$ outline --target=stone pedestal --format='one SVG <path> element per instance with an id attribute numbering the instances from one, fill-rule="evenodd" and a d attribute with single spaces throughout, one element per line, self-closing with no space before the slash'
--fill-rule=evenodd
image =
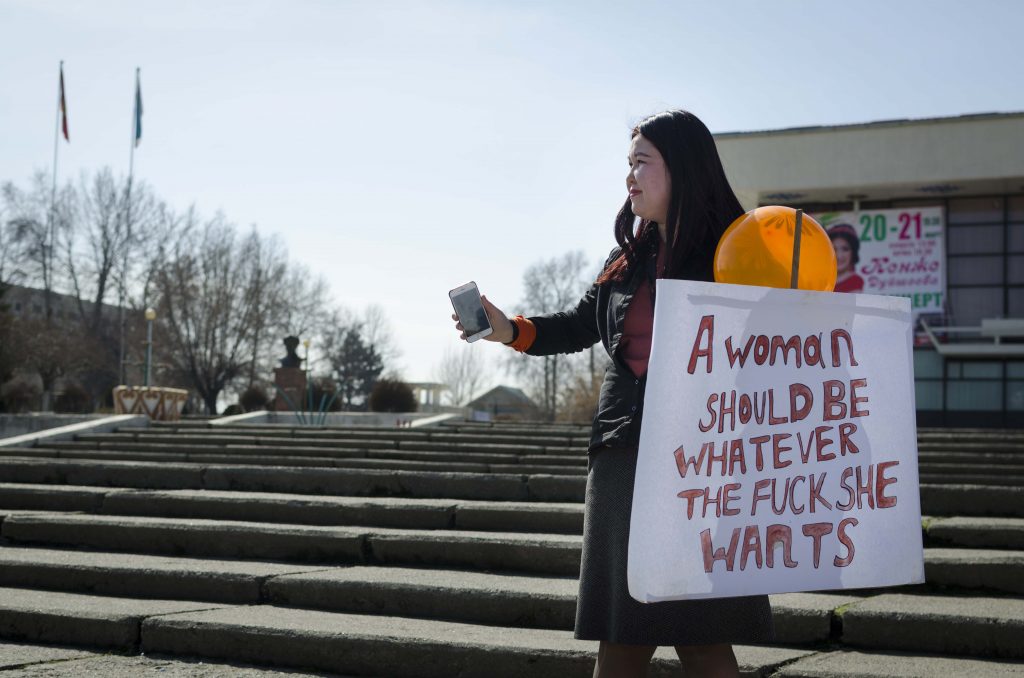
<path id="1" fill-rule="evenodd" d="M 305 404 L 307 383 L 305 371 L 297 367 L 279 367 L 274 369 L 276 392 L 273 404 L 273 411 L 290 411 L 303 408 Z M 287 400 L 282 394 L 287 393 Z"/>

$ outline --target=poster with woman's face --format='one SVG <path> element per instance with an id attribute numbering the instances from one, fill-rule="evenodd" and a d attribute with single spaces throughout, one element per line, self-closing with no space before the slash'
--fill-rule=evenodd
<path id="1" fill-rule="evenodd" d="M 836 255 L 837 265 L 836 292 L 861 293 L 904 296 L 910 299 L 914 316 L 924 313 L 941 313 L 945 304 L 945 273 L 944 216 L 942 207 L 824 213 L 812 216 L 826 229 Z"/>

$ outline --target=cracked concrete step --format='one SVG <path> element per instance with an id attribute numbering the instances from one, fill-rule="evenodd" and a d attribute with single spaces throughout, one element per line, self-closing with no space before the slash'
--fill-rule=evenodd
<path id="1" fill-rule="evenodd" d="M 231 603 L 271 602 L 287 606 L 349 612 L 437 618 L 505 626 L 572 629 L 577 585 L 575 577 L 498 574 L 458 570 L 363 566 L 305 566 L 286 563 L 204 559 L 114 553 L 8 546 L 0 550 L 0 586 L 43 588 L 111 595 L 187 599 Z M 781 594 L 771 596 L 779 642 L 808 644 L 829 641 L 834 624 L 834 610 L 863 598 L 855 592 Z M 977 557 L 962 563 L 960 577 L 975 577 L 990 586 L 991 582 Z M 959 565 L 941 562 L 946 553 L 926 554 L 926 568 L 937 562 L 951 572 Z M 1019 554 L 1017 576 L 1006 575 L 1006 581 L 1020 589 Z"/>
<path id="2" fill-rule="evenodd" d="M 0 451 L 0 455 L 76 459 L 114 459 L 152 461 L 190 461 L 210 463 L 268 464 L 278 465 L 286 461 L 289 465 L 382 468 L 395 468 L 476 472 L 561 473 L 586 474 L 586 459 L 578 456 L 561 456 L 418 452 L 409 451 L 342 450 L 331 448 L 294 447 L 285 449 L 255 446 L 191 446 L 133 443 L 108 443 L 96 444 L 71 441 L 57 441 L 44 448 L 8 448 Z M 960 464 L 922 465 L 922 478 L 940 483 L 978 479 L 984 484 L 1012 485 L 1024 478 L 1024 467 L 997 466 L 969 467 Z"/>
<path id="3" fill-rule="evenodd" d="M 1000 429 L 990 428 L 949 428 L 925 427 L 918 429 L 918 437 L 922 439 L 943 440 L 955 440 L 959 439 L 972 440 L 999 440 L 1024 441 L 1024 432 L 1019 428 L 1004 428 Z"/>
<path id="4" fill-rule="evenodd" d="M 967 484 L 993 486 L 1008 486 L 1019 487 L 1024 485 L 1024 475 L 1004 473 L 974 473 L 969 471 L 957 474 L 936 473 L 922 471 L 919 475 L 919 482 L 923 484 Z"/>
<path id="5" fill-rule="evenodd" d="M 0 477 L 9 482 L 115 486 L 160 489 L 230 489 L 248 491 L 351 496 L 384 495 L 492 500 L 582 502 L 585 491 L 585 476 L 494 474 L 489 475 L 372 470 L 312 469 L 296 467 L 270 467 L 215 464 L 58 460 L 9 457 L 0 459 Z M 1024 487 L 923 484 L 920 488 L 922 511 L 930 515 L 1024 516 Z"/>
<path id="6" fill-rule="evenodd" d="M 356 674 L 382 673 L 395 678 L 522 678 L 526 676 L 569 678 L 589 678 L 592 674 L 596 642 L 576 641 L 568 631 L 489 627 L 462 623 L 383 616 L 334 613 L 261 606 L 153 617 L 143 622 L 142 645 L 144 651 L 197 656 Z M 767 677 L 780 665 L 812 654 L 808 651 L 773 647 L 736 647 L 742 675 Z M 661 648 L 656 654 L 649 676 L 678 676 L 678 663 L 671 648 Z"/>
<path id="7" fill-rule="evenodd" d="M 929 543 L 971 547 L 988 548 L 1024 549 L 1024 519 L 1000 517 L 948 517 L 944 518 L 929 518 L 925 524 L 925 534 Z"/>
<path id="8" fill-rule="evenodd" d="M 436 452 L 413 450 L 381 450 L 328 447 L 259 445 L 187 443 L 112 442 L 57 441 L 44 448 L 31 448 L 30 455 L 66 458 L 143 460 L 156 461 L 191 461 L 216 463 L 275 464 L 285 461 L 292 465 L 318 466 L 402 468 L 481 472 L 501 472 L 505 470 L 532 472 L 586 473 L 586 459 L 584 455 L 555 455 L 453 452 Z M 937 477 L 954 476 L 953 480 L 960 481 L 966 477 L 986 477 L 1007 476 L 1000 484 L 1013 484 L 1024 477 L 1024 463 L 934 462 L 922 459 L 919 465 L 920 474 Z M 26 454 L 25 448 L 12 448 L 1 452 L 7 456 Z"/>
<path id="9" fill-rule="evenodd" d="M 1008 551 L 1000 550 L 928 548 L 925 551 L 925 571 L 926 581 L 929 585 L 971 589 L 982 589 L 1019 594 L 1024 594 L 1024 551 Z"/>
<path id="10" fill-rule="evenodd" d="M 1018 441 L 976 441 L 954 440 L 950 441 L 924 442 L 919 441 L 918 446 L 919 452 L 925 453 L 936 452 L 949 452 L 969 454 L 997 454 L 1016 455 L 1024 451 L 1024 442 Z"/>
<path id="11" fill-rule="evenodd" d="M 358 566 L 277 577 L 267 582 L 266 590 L 271 603 L 296 607 L 356 613 L 437 618 L 490 625 L 571 630 L 574 624 L 578 583 L 576 577 L 543 577 L 426 569 L 367 567 Z M 771 596 L 778 643 L 811 644 L 829 640 L 831 631 L 833 610 L 861 599 L 855 594 L 820 594 L 798 593 Z"/>
<path id="12" fill-rule="evenodd" d="M 5 483 L 0 483 L 0 509 L 60 511 L 100 512 L 105 496 L 111 491 L 107 488 L 85 486 Z"/>
<path id="13" fill-rule="evenodd" d="M 586 477 L 543 474 L 466 474 L 371 470 L 313 469 L 297 467 L 272 467 L 213 464 L 61 460 L 8 457 L 0 459 L 0 477 L 10 482 L 118 486 L 163 489 L 234 489 L 251 491 L 343 495 L 393 495 L 501 500 L 583 501 Z M 963 485 L 924 485 L 920 488 L 922 511 L 932 515 L 995 515 L 1024 517 L 1024 487 Z"/>
<path id="14" fill-rule="evenodd" d="M 977 451 L 971 452 L 949 451 L 935 451 L 919 450 L 918 457 L 921 463 L 930 463 L 934 462 L 971 465 L 977 463 L 1004 465 L 1015 465 L 1024 467 L 1024 449 L 1019 451 L 995 453 Z"/>
<path id="15" fill-rule="evenodd" d="M 317 438 L 342 438 L 349 437 L 412 440 L 444 439 L 456 436 L 471 437 L 476 436 L 482 439 L 490 439 L 514 437 L 537 440 L 550 439 L 560 445 L 575 443 L 586 445 L 591 433 L 589 425 L 566 429 L 546 427 L 536 423 L 518 427 L 433 427 L 413 429 L 403 429 L 392 427 L 315 427 L 272 424 L 249 424 L 219 425 L 200 427 L 185 425 L 181 422 L 155 422 L 149 427 L 120 427 L 118 432 L 151 433 L 171 432 L 175 433 L 196 434 L 204 430 L 215 433 L 233 433 L 243 435 L 266 435 Z"/>
<path id="16" fill-rule="evenodd" d="M 994 475 L 1005 474 L 1019 478 L 1024 476 L 1024 464 L 1008 464 L 956 463 L 921 461 L 919 465 L 919 471 L 923 474 L 940 474 L 957 475 L 961 474 L 982 475 Z"/>
<path id="17" fill-rule="evenodd" d="M 81 649 L 68 647 L 20 643 L 0 640 L 0 671 L 6 671 L 5 676 L 17 675 L 13 670 L 18 668 L 30 666 L 34 664 L 50 664 L 97 656 L 95 654 Z"/>
<path id="18" fill-rule="evenodd" d="M 407 438 L 392 435 L 376 437 L 304 437 L 258 436 L 217 432 L 168 434 L 160 432 L 146 433 L 84 433 L 75 438 L 79 441 L 99 444 L 106 443 L 144 442 L 186 445 L 192 443 L 207 445 L 250 444 L 278 447 L 301 446 L 315 447 L 396 449 L 450 451 L 486 451 L 518 454 L 527 451 L 537 454 L 584 454 L 587 448 L 586 444 L 573 444 L 563 440 L 528 438 L 509 439 L 489 436 L 467 437 L 443 437 L 436 439 L 423 437 Z"/>
<path id="19" fill-rule="evenodd" d="M 560 455 L 528 454 L 517 454 L 498 452 L 479 453 L 458 451 L 452 452 L 364 448 L 341 448 L 329 446 L 276 446 L 250 445 L 238 443 L 226 445 L 152 443 L 148 442 L 101 443 L 78 441 L 56 441 L 39 448 L 28 448 L 39 450 L 72 451 L 96 450 L 129 452 L 185 454 L 206 453 L 212 454 L 229 452 L 241 454 L 342 458 L 401 459 L 405 460 L 494 464 L 524 464 L 585 467 L 587 460 L 585 454 Z M 10 448 L 23 450 L 27 448 Z"/>
<path id="20" fill-rule="evenodd" d="M 45 483 L 129 487 L 153 489 L 206 489 L 350 496 L 408 496 L 426 498 L 474 499 L 497 501 L 583 501 L 586 477 L 545 474 L 490 474 L 362 469 L 341 469 L 209 464 L 10 458 L 0 458 L 0 478 L 14 483 Z"/>
<path id="21" fill-rule="evenodd" d="M 581 476 L 587 473 L 586 467 L 578 465 L 569 466 L 550 464 L 536 465 L 516 462 L 508 464 L 374 458 L 363 458 L 318 456 L 310 457 L 296 455 L 278 456 L 268 449 L 261 455 L 245 454 L 220 448 L 210 448 L 213 452 L 175 452 L 119 451 L 87 449 L 72 449 L 48 450 L 32 448 L 28 456 L 83 460 L 105 460 L 167 462 L 181 462 L 278 466 L 286 462 L 289 466 L 327 468 L 357 468 L 420 471 L 476 473 L 536 473 Z M 24 456 L 23 452 L 17 449 L 0 451 L 3 456 Z"/>
<path id="22" fill-rule="evenodd" d="M 841 612 L 843 645 L 881 650 L 891 650 L 1014 659 L 1024 659 L 1024 598 L 955 595 L 913 595 L 893 593 L 875 596 L 853 604 Z"/>
<path id="23" fill-rule="evenodd" d="M 772 678 L 932 678 L 936 676 L 983 678 L 1005 678 L 1024 675 L 1024 663 L 1012 661 L 1001 661 L 939 656 L 895 654 L 855 651 L 833 651 L 818 653 L 798 660 L 782 667 Z"/>
<path id="24" fill-rule="evenodd" d="M 167 598 L 241 604 L 268 602 L 284 606 L 340 612 L 441 619 L 498 626 L 571 630 L 574 624 L 578 581 L 572 577 L 545 577 L 431 569 L 362 566 L 321 568 L 270 562 L 232 561 L 137 555 L 126 561 L 123 554 L 9 547 L 0 550 L 0 586 L 58 590 L 102 595 Z M 833 609 L 860 599 L 860 595 L 838 594 L 787 594 L 771 596 L 779 643 L 816 643 L 830 639 Z"/>
<path id="25" fill-rule="evenodd" d="M 139 646 L 141 622 L 144 618 L 179 612 L 215 609 L 222 606 L 215 603 L 174 600 L 141 600 L 126 598 L 114 598 L 59 592 L 12 588 L 0 588 L 0 637 L 31 642 L 58 643 L 130 650 Z"/>
<path id="26" fill-rule="evenodd" d="M 289 524 L 202 520 L 184 520 L 138 517 L 115 517 L 74 514 L 14 513 L 6 517 L 0 525 L 0 535 L 12 543 L 80 547 L 137 553 L 312 562 L 405 564 L 578 575 L 581 537 L 569 535 L 532 534 L 454 530 L 415 530 L 384 528 L 328 527 Z"/>
<path id="27" fill-rule="evenodd" d="M 350 525 L 428 529 L 453 528 L 471 530 L 578 534 L 582 533 L 583 505 L 576 503 L 500 502 L 392 497 L 317 497 L 309 495 L 206 490 L 140 490 L 119 488 L 105 489 L 85 487 L 0 483 L 0 508 L 83 511 L 108 515 L 144 516 L 289 523 L 312 525 Z M 925 517 L 924 533 L 930 543 L 977 548 L 1024 549 L 1024 519 L 955 517 L 949 518 Z"/>
<path id="28" fill-rule="evenodd" d="M 24 510 L 83 511 L 95 514 L 291 523 L 311 525 L 352 525 L 422 529 L 462 529 L 466 530 L 582 534 L 583 505 L 576 503 L 509 502 L 391 497 L 320 497 L 308 495 L 207 490 L 148 490 L 0 483 L 0 508 Z"/>
<path id="29" fill-rule="evenodd" d="M 159 676 L 163 678 L 327 678 L 323 673 L 301 673 L 293 671 L 281 671 L 240 663 L 213 663 L 196 659 L 159 656 L 104 654 L 82 649 L 48 645 L 37 645 L 0 641 L 0 670 L 5 678 L 53 678 L 57 676 L 73 676 L 77 678 L 139 678 L 145 676 Z"/>
<path id="30" fill-rule="evenodd" d="M 945 485 L 931 484 L 920 485 L 921 509 L 923 513 L 935 516 L 1001 516 L 1024 517 L 1024 487 L 999 486 L 999 487 L 962 483 Z"/>
<path id="31" fill-rule="evenodd" d="M 0 549 L 0 586 L 64 591 L 96 595 L 200 601 L 241 604 L 255 604 L 264 599 L 262 588 L 268 579 L 285 574 L 308 573 L 322 570 L 324 566 L 309 566 L 272 562 L 202 559 L 133 554 L 128 558 L 122 553 L 117 553 L 6 546 Z"/>

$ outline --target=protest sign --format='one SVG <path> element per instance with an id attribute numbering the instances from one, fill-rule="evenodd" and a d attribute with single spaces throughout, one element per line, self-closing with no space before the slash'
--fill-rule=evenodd
<path id="1" fill-rule="evenodd" d="M 906 298 L 817 292 L 659 279 L 631 522 L 628 564 L 629 593 L 640 602 L 896 585 L 924 580 L 911 347 L 910 303 Z"/>

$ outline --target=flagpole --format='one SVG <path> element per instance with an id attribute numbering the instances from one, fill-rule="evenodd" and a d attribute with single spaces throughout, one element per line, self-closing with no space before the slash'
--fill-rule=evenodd
<path id="1" fill-rule="evenodd" d="M 63 90 L 63 59 L 59 65 L 59 77 L 54 142 L 53 170 L 52 175 L 51 198 L 49 213 L 49 225 L 47 237 L 48 245 L 45 251 L 45 259 L 44 276 L 48 270 L 52 282 L 53 268 L 53 261 L 55 246 L 55 201 L 57 182 L 57 172 L 59 141 L 61 125 Z M 50 290 L 53 284 L 44 280 L 44 286 L 45 302 L 47 319 L 51 317 Z"/>
<path id="2" fill-rule="evenodd" d="M 130 147 L 129 168 L 126 190 L 125 221 L 125 240 L 122 252 L 122 269 L 120 291 L 120 353 L 121 383 L 126 385 L 127 372 L 125 363 L 126 357 L 125 345 L 126 341 L 126 322 L 125 313 L 127 266 L 127 251 L 130 245 L 132 225 L 131 218 L 131 196 L 133 179 L 134 157 L 134 151 L 138 139 L 139 109 L 140 68 L 136 67 L 136 88 L 133 98 L 132 130 Z"/>

